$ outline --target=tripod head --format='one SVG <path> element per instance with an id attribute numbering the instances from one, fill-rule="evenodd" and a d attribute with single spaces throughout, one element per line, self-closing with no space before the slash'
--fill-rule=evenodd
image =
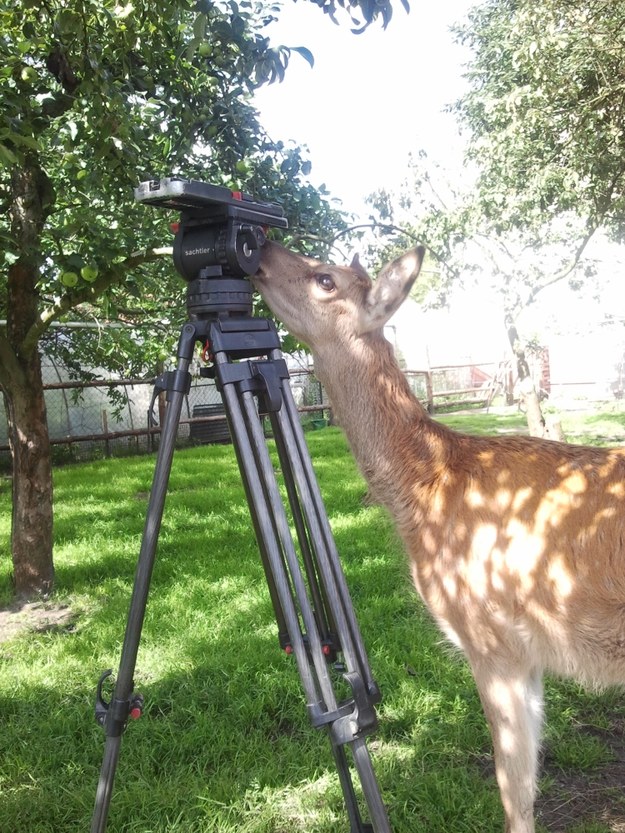
<path id="1" fill-rule="evenodd" d="M 270 227 L 286 228 L 288 223 L 280 206 L 270 203 L 256 202 L 248 195 L 204 182 L 171 177 L 141 183 L 135 190 L 135 199 L 142 203 L 163 208 L 175 208 L 181 212 L 174 241 L 173 259 L 176 269 L 187 283 L 187 306 L 191 317 L 202 317 L 218 315 L 251 314 L 252 289 L 245 277 L 259 270 L 260 250 L 265 241 L 265 228 Z"/>

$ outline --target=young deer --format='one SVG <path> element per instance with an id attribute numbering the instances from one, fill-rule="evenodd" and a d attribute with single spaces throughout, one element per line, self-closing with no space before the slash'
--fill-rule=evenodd
<path id="1" fill-rule="evenodd" d="M 254 283 L 276 316 L 312 350 L 316 371 L 373 494 L 390 511 L 410 557 L 415 586 L 446 636 L 465 652 L 472 669 L 493 739 L 497 779 L 505 814 L 507 833 L 532 833 L 542 713 L 542 676 L 547 671 L 575 678 L 592 686 L 625 683 L 625 449 L 606 450 L 522 437 L 482 438 L 456 433 L 432 420 L 412 393 L 383 333 L 384 325 L 406 297 L 419 272 L 424 249 L 411 250 L 383 268 L 374 284 L 355 258 L 350 267 L 330 266 L 267 242 Z"/>

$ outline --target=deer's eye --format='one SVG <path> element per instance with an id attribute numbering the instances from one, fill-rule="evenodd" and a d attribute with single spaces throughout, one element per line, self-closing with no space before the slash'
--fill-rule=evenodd
<path id="1" fill-rule="evenodd" d="M 333 280 L 331 276 L 327 274 L 319 274 L 315 276 L 316 281 L 320 288 L 327 292 L 332 292 L 336 288 Z"/>

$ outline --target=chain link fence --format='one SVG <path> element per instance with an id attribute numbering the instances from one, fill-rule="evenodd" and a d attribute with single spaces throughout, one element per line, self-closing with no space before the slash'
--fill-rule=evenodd
<path id="1" fill-rule="evenodd" d="M 163 393 L 152 402 L 155 378 L 141 379 L 112 379 L 83 382 L 70 381 L 61 367 L 49 357 L 43 357 L 43 374 L 48 424 L 54 464 L 58 464 L 113 456 L 117 457 L 150 452 L 157 446 L 164 405 Z M 213 380 L 203 378 L 194 374 L 190 390 L 184 401 L 178 432 L 179 446 L 215 442 L 228 442 L 230 438 L 221 398 Z M 324 423 L 324 395 L 321 385 L 311 372 L 296 369 L 291 372 L 291 385 L 296 403 L 302 414 L 302 422 L 314 428 Z M 3 407 L 0 411 L 0 468 L 6 472 L 11 468 L 6 417 Z"/>
<path id="2" fill-rule="evenodd" d="M 155 377 L 139 379 L 104 379 L 85 382 L 71 381 L 66 370 L 50 356 L 43 355 L 42 362 L 48 423 L 54 464 L 151 452 L 157 448 L 165 405 L 164 394 L 153 399 Z M 405 370 L 411 390 L 431 412 L 514 403 L 519 397 L 515 388 L 516 370 L 510 359 L 501 362 L 477 363 L 430 368 L 426 371 Z M 543 348 L 530 358 L 531 374 L 541 397 L 552 396 L 560 402 L 577 397 L 585 401 L 616 398 L 621 400 L 625 388 L 623 350 L 621 345 L 616 353 L 619 363 L 607 362 L 602 376 L 596 369 L 588 380 L 574 381 L 578 376 L 552 373 L 549 351 Z M 229 441 L 229 433 L 221 398 L 213 381 L 200 376 L 199 366 L 192 368 L 192 386 L 184 401 L 178 433 L 178 445 L 184 445 Z M 290 370 L 290 383 L 304 427 L 313 429 L 326 425 L 331 417 L 331 405 L 313 371 L 293 360 Z M 10 472 L 11 464 L 5 408 L 0 408 L 0 471 Z"/>
<path id="3" fill-rule="evenodd" d="M 155 377 L 146 379 L 112 379 L 78 382 L 67 379 L 62 368 L 49 357 L 43 357 L 43 373 L 49 430 L 54 464 L 153 452 L 157 448 L 165 405 L 164 394 L 153 398 Z M 508 391 L 510 368 L 505 362 L 480 365 L 464 365 L 421 371 L 406 371 L 406 376 L 415 395 L 432 411 L 472 405 L 489 405 L 495 395 Z M 179 446 L 230 441 L 230 437 L 221 398 L 213 380 L 201 377 L 197 371 L 183 404 L 177 440 Z M 290 384 L 304 427 L 314 429 L 327 425 L 331 415 L 330 406 L 322 386 L 312 371 L 297 366 L 290 369 Z M 11 465 L 5 412 L 0 410 L 0 469 L 8 471 Z"/>

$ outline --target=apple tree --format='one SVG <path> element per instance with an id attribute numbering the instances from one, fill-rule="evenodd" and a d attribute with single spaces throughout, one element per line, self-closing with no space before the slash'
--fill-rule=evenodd
<path id="1" fill-rule="evenodd" d="M 309 164 L 299 149 L 270 141 L 261 128 L 251 99 L 257 86 L 282 78 L 293 49 L 271 45 L 263 30 L 279 8 L 256 0 L 133 0 L 1 0 L 0 53 L 0 383 L 6 409 L 13 463 L 12 564 L 15 591 L 21 596 L 46 595 L 53 586 L 53 505 L 51 459 L 40 359 L 52 322 L 66 318 L 133 322 L 134 330 L 117 330 L 97 345 L 73 345 L 75 363 L 140 365 L 164 325 L 181 307 L 178 282 L 172 283 L 172 269 L 163 263 L 161 247 L 169 244 L 166 216 L 133 203 L 133 189 L 141 180 L 175 174 L 244 188 L 268 200 L 280 200 L 293 225 L 321 234 L 342 221 L 325 196 L 306 182 Z M 343 6 L 362 28 L 379 18 L 385 26 L 391 11 L 387 2 L 321 0 L 318 4 L 331 16 Z M 309 51 L 297 47 L 304 59 L 312 61 Z"/>

